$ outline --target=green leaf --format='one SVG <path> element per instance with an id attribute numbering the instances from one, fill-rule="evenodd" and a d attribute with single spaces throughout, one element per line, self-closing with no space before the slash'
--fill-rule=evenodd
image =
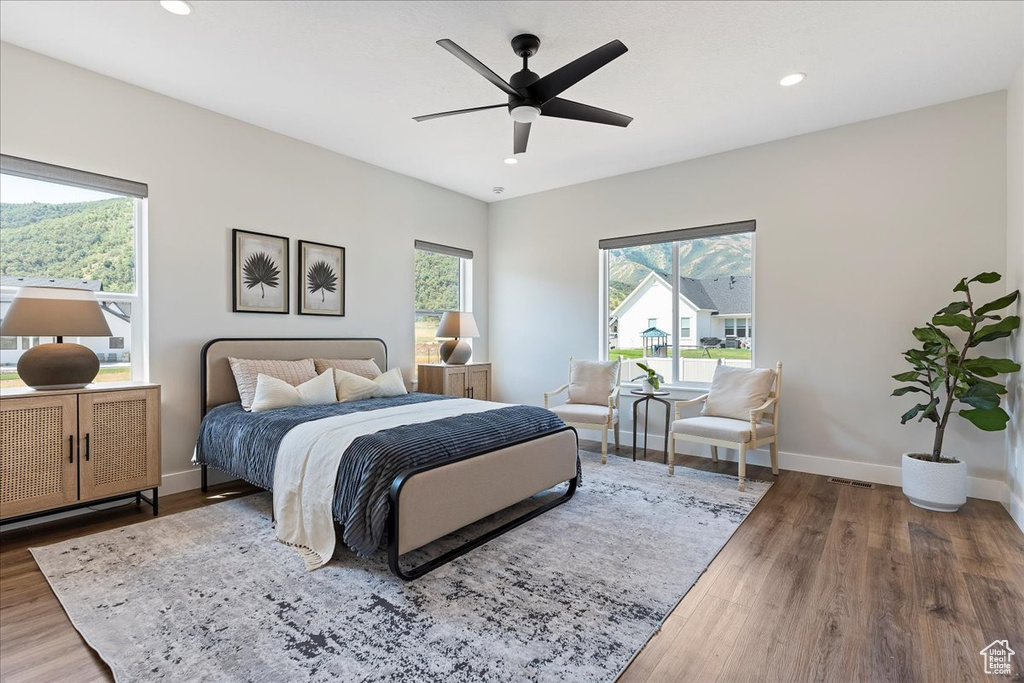
<path id="1" fill-rule="evenodd" d="M 979 282 L 985 284 L 991 284 L 997 282 L 1001 279 L 1001 275 L 996 272 L 984 272 L 972 278 L 967 282 Z"/>
<path id="2" fill-rule="evenodd" d="M 1019 297 L 1019 291 L 1015 291 L 978 308 L 975 313 L 978 317 L 1007 307 L 1016 301 Z"/>
<path id="3" fill-rule="evenodd" d="M 1009 359 L 998 359 L 981 356 L 981 357 L 965 359 L 963 367 L 968 370 L 984 377 L 991 377 L 1000 374 L 1015 372 L 1021 370 L 1021 365 Z"/>
<path id="4" fill-rule="evenodd" d="M 913 386 L 904 386 L 896 389 L 892 392 L 891 396 L 901 396 L 911 392 L 923 393 L 927 394 L 928 392 L 923 389 L 919 387 Z"/>
<path id="5" fill-rule="evenodd" d="M 893 375 L 892 378 L 901 382 L 907 382 L 914 381 L 920 378 L 922 373 L 918 371 L 909 371 Z"/>
<path id="6" fill-rule="evenodd" d="M 973 325 L 971 318 L 965 315 L 959 314 L 942 314 L 933 316 L 932 321 L 933 325 L 949 327 L 956 327 L 964 331 L 970 331 Z"/>
<path id="7" fill-rule="evenodd" d="M 985 326 L 978 330 L 971 343 L 971 347 L 977 346 L 983 343 L 1006 337 L 1019 327 L 1021 319 L 1017 316 L 1009 316 L 1004 319 L 996 323 Z"/>
<path id="8" fill-rule="evenodd" d="M 959 313 L 969 308 L 969 304 L 964 301 L 958 301 L 950 304 L 936 313 L 936 315 L 949 314 L 954 314 Z"/>
<path id="9" fill-rule="evenodd" d="M 967 389 L 967 391 L 958 397 L 961 402 L 983 411 L 988 411 L 993 410 L 999 407 L 1000 401 L 998 393 L 992 388 L 983 384 L 974 384 Z"/>
<path id="10" fill-rule="evenodd" d="M 917 340 L 925 343 L 932 342 L 942 343 L 949 342 L 948 336 L 936 327 L 930 325 L 925 327 L 914 328 L 912 333 Z"/>
<path id="11" fill-rule="evenodd" d="M 921 404 L 917 404 L 901 416 L 901 424 L 905 424 L 912 419 L 918 415 L 927 405 Z"/>
<path id="12" fill-rule="evenodd" d="M 924 406 L 924 410 L 918 420 L 919 422 L 925 418 L 937 423 L 939 422 L 939 417 L 936 408 L 939 402 L 939 398 L 932 398 L 928 404 Z"/>
<path id="13" fill-rule="evenodd" d="M 990 410 L 981 410 L 977 409 L 967 410 L 960 410 L 959 414 L 984 431 L 1000 431 L 1004 429 L 1009 420 L 1009 416 L 1005 411 L 1000 408 Z"/>
<path id="14" fill-rule="evenodd" d="M 1002 395 L 1007 394 L 1006 386 L 997 382 L 976 378 L 971 381 L 975 384 L 983 384 L 990 387 L 998 394 Z"/>
<path id="15" fill-rule="evenodd" d="M 965 292 L 969 291 L 966 278 L 962 278 L 959 282 L 953 289 L 954 292 Z"/>

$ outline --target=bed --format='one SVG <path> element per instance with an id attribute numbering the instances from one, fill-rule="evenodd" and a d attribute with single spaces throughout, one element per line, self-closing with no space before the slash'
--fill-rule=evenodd
<path id="1" fill-rule="evenodd" d="M 334 526 L 342 543 L 365 556 L 386 544 L 390 570 L 404 581 L 417 578 L 571 499 L 580 481 L 577 432 L 548 411 L 528 406 L 513 406 L 415 393 L 391 399 L 376 398 L 328 406 L 309 406 L 254 413 L 243 412 L 228 358 L 295 360 L 307 358 L 374 360 L 381 370 L 387 370 L 387 348 L 382 340 L 369 338 L 312 339 L 280 338 L 221 338 L 208 342 L 201 351 L 201 409 L 203 418 L 194 461 L 202 467 L 202 489 L 206 491 L 210 466 L 271 491 L 277 450 L 299 433 L 310 433 L 355 419 L 369 421 L 394 411 L 414 411 L 420 416 L 415 424 L 401 424 L 393 417 L 389 428 L 359 437 L 340 453 L 331 507 Z M 411 567 L 402 567 L 402 557 L 491 514 L 564 484 L 561 494 L 482 535 Z"/>

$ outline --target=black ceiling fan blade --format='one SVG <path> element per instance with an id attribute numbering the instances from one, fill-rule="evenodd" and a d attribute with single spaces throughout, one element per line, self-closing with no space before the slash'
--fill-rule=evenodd
<path id="1" fill-rule="evenodd" d="M 532 123 L 526 123 L 514 122 L 514 154 L 520 154 L 526 152 L 531 127 Z"/>
<path id="2" fill-rule="evenodd" d="M 541 115 L 544 116 L 583 121 L 625 127 L 632 121 L 632 117 L 592 106 L 556 97 L 541 106 Z"/>
<path id="3" fill-rule="evenodd" d="M 448 116 L 456 115 L 497 108 L 502 107 L 507 108 L 507 103 L 449 111 L 413 117 L 413 120 L 420 122 Z"/>
<path id="4" fill-rule="evenodd" d="M 437 41 L 437 44 L 451 53 L 507 94 L 514 97 L 522 97 L 522 95 L 503 79 L 481 62 L 450 39 L 442 39 Z"/>
<path id="5" fill-rule="evenodd" d="M 526 88 L 531 97 L 542 103 L 547 102 L 578 82 L 623 54 L 628 51 L 626 47 L 620 40 L 614 40 L 577 59 L 538 80 Z"/>

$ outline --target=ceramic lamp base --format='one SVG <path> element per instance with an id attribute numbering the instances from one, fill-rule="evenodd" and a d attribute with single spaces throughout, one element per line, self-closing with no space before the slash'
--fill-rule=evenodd
<path id="1" fill-rule="evenodd" d="M 448 340 L 442 343 L 439 350 L 441 359 L 444 363 L 452 365 L 462 365 L 467 363 L 470 359 L 472 354 L 472 350 L 469 344 L 463 340 L 458 339 Z"/>
<path id="2" fill-rule="evenodd" d="M 17 365 L 18 375 L 28 386 L 38 390 L 48 390 L 80 388 L 92 382 L 99 372 L 99 358 L 90 348 L 74 343 L 48 343 L 36 346 L 25 352 L 19 359 Z"/>

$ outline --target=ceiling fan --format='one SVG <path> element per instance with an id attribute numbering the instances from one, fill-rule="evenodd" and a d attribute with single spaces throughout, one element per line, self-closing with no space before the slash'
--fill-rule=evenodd
<path id="1" fill-rule="evenodd" d="M 542 77 L 528 69 L 528 60 L 538 52 L 540 45 L 539 37 L 531 34 L 520 34 L 511 40 L 512 49 L 523 61 L 523 68 L 511 76 L 507 82 L 485 65 L 450 39 L 437 40 L 437 44 L 451 53 L 508 95 L 508 102 L 504 103 L 418 116 L 413 119 L 420 122 L 437 118 L 498 108 L 507 107 L 514 122 L 514 154 L 525 153 L 532 123 L 542 116 L 576 120 L 625 127 L 632 121 L 632 117 L 557 97 L 562 92 L 625 53 L 628 49 L 620 40 L 614 40 Z"/>

